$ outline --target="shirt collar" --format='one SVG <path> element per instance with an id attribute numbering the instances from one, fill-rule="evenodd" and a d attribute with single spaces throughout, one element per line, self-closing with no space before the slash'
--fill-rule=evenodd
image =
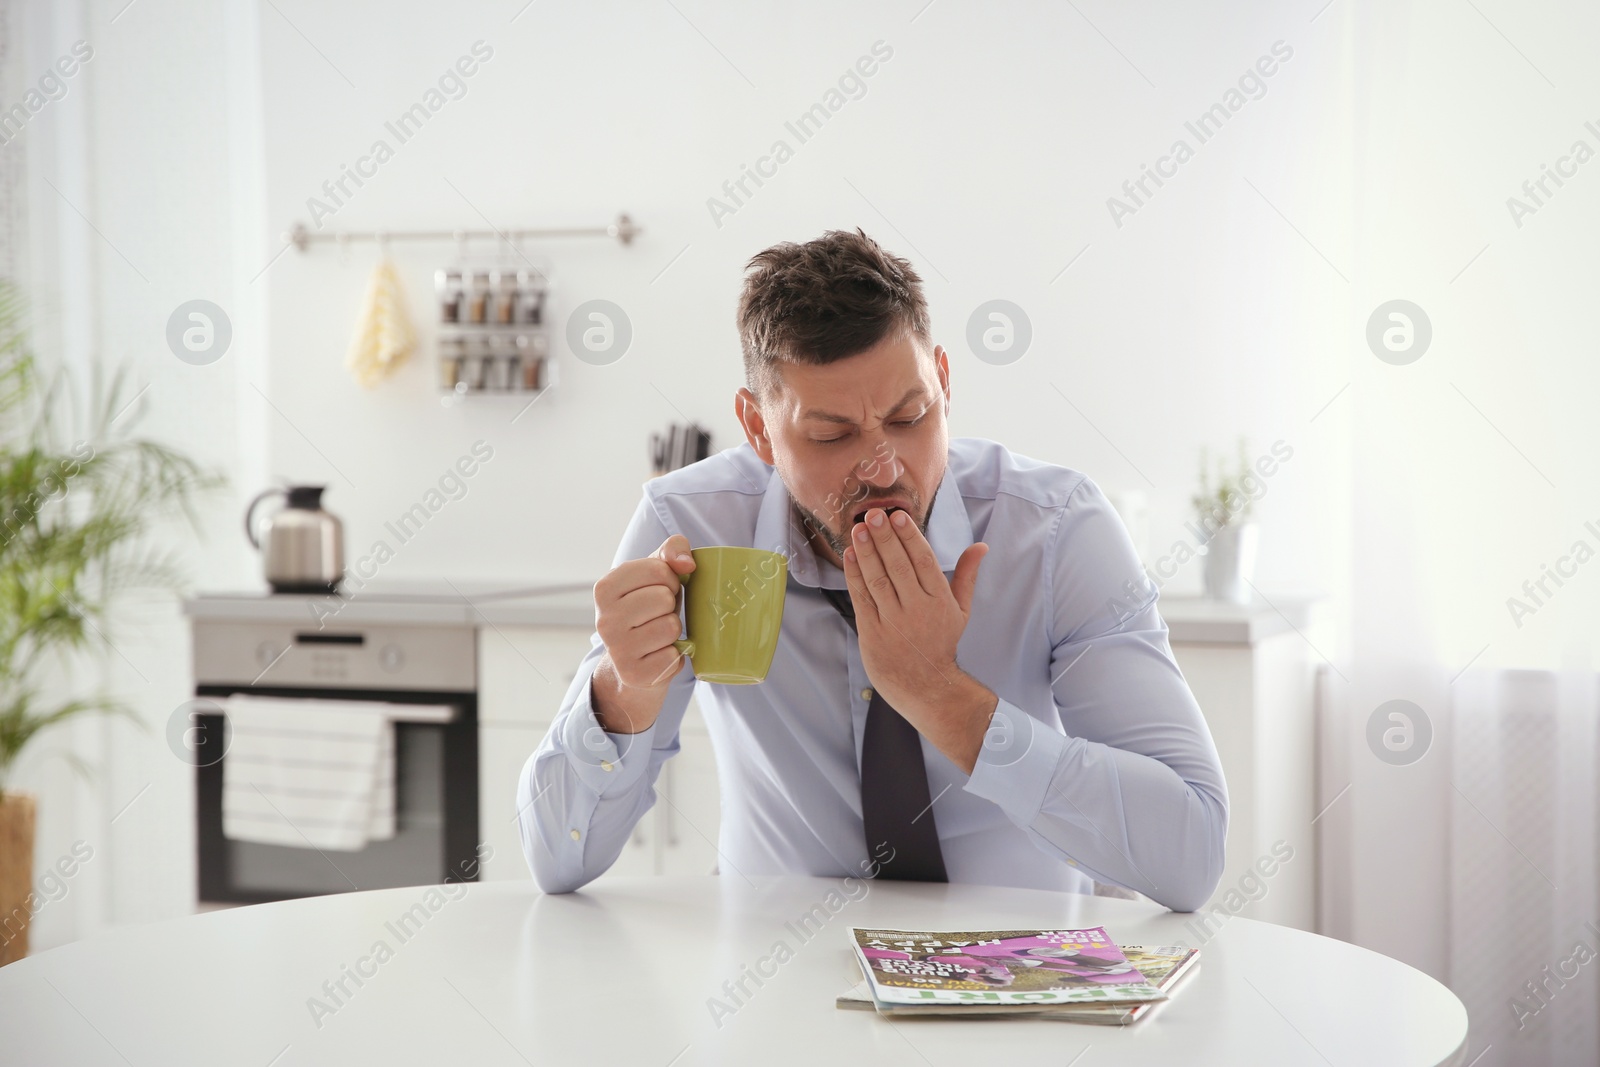
<path id="1" fill-rule="evenodd" d="M 817 557 L 793 513 L 791 498 L 776 468 L 772 466 L 754 531 L 753 547 L 780 552 L 787 556 L 789 576 L 804 586 L 844 590 L 847 586 L 842 570 Z M 947 456 L 946 469 L 935 497 L 926 536 L 942 571 L 948 574 L 954 571 L 961 554 L 975 542 L 969 516 Z"/>

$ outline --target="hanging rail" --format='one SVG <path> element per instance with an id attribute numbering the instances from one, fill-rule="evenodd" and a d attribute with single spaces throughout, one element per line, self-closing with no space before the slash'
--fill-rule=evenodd
<path id="1" fill-rule="evenodd" d="M 313 243 L 359 241 L 459 241 L 493 239 L 517 240 L 523 238 L 604 236 L 614 238 L 624 245 L 628 245 L 636 235 L 643 232 L 642 227 L 635 225 L 626 213 L 621 213 L 610 225 L 599 227 L 487 230 L 426 230 L 314 232 L 298 221 L 284 237 L 303 253 Z"/>

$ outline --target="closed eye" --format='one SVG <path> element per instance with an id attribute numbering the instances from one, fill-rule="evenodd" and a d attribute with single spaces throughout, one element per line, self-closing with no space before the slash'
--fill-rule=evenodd
<path id="1" fill-rule="evenodd" d="M 918 418 L 910 420 L 902 420 L 891 423 L 890 425 L 903 428 L 909 428 L 914 427 L 923 421 L 924 416 L 919 416 Z M 814 443 L 824 444 L 837 443 L 848 439 L 852 435 L 846 434 L 838 437 L 827 439 L 812 439 Z"/>

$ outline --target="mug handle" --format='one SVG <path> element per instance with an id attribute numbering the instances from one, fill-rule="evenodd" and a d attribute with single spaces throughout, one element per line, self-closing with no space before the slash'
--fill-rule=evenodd
<path id="1" fill-rule="evenodd" d="M 696 649 L 694 643 L 691 639 L 685 638 L 673 641 L 673 647 L 685 656 L 692 658 Z M 675 611 L 682 613 L 684 589 L 689 580 L 690 575 L 678 574 L 680 585 L 678 589 Z"/>

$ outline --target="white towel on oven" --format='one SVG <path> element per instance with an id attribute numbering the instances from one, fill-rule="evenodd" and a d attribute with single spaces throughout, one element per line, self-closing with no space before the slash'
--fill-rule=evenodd
<path id="1" fill-rule="evenodd" d="M 395 835 L 395 705 L 373 702 L 234 696 L 223 701 L 232 736 L 223 760 L 223 834 L 228 839 L 336 851 L 353 851 Z"/>

